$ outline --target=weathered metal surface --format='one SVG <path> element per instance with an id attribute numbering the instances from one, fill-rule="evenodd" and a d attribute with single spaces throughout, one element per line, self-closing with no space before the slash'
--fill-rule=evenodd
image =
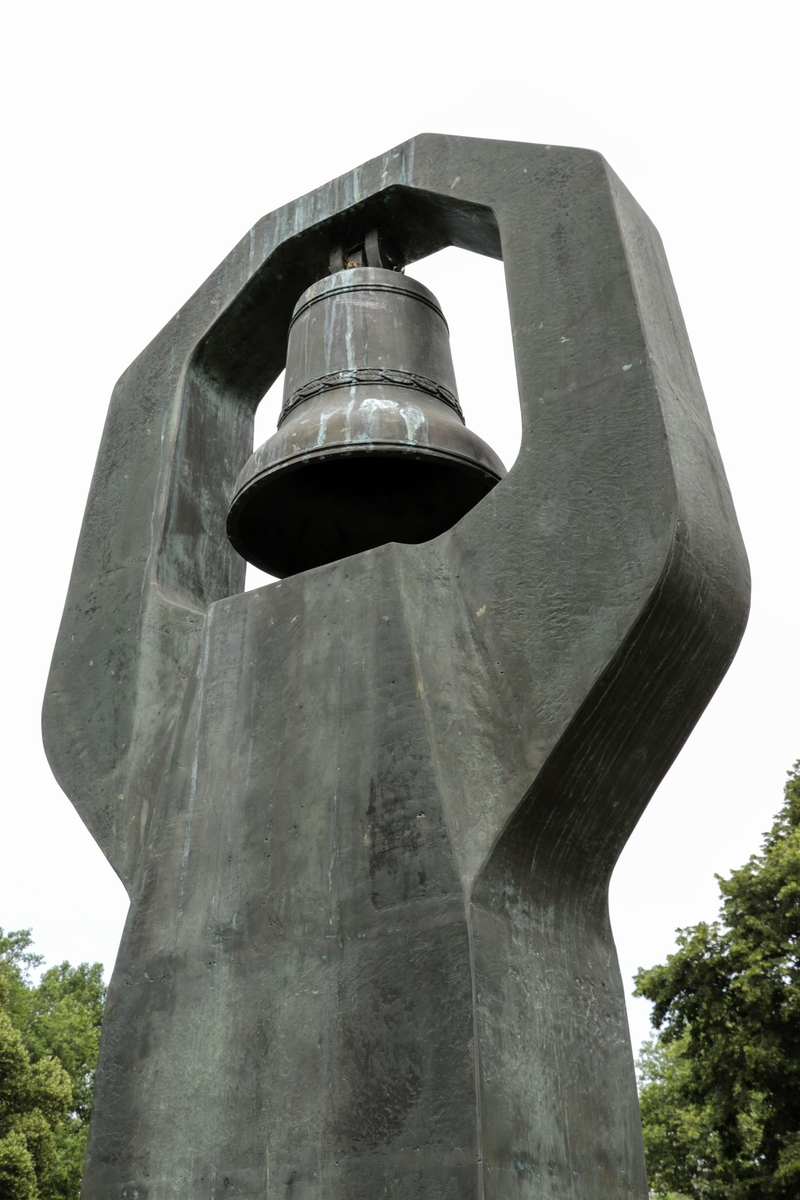
<path id="1" fill-rule="evenodd" d="M 284 396 L 278 431 L 251 456 L 238 477 L 226 529 L 242 556 L 269 573 L 282 577 L 392 542 L 415 544 L 432 539 L 453 526 L 506 474 L 503 464 L 486 443 L 466 428 L 458 399 L 446 322 L 434 295 L 420 282 L 386 269 L 363 267 L 336 272 L 313 285 L 299 298 L 290 324 Z"/>
<path id="2" fill-rule="evenodd" d="M 727 668 L 746 621 L 747 560 L 659 236 L 599 155 L 587 151 L 422 135 L 262 220 L 121 378 L 112 400 L 47 691 L 44 737 L 55 773 L 127 886 L 132 901 L 105 1018 L 84 1194 L 87 1200 L 221 1195 L 368 1200 L 388 1194 L 410 1198 L 645 1200 L 646 1185 L 624 998 L 606 908 L 607 881 L 625 839 Z M 504 258 L 523 418 L 521 454 L 506 478 L 452 530 L 421 546 L 388 545 L 242 595 L 244 567 L 224 533 L 235 478 L 252 447 L 252 410 L 284 364 L 289 317 L 302 290 L 327 273 L 335 248 L 355 244 L 354 225 L 386 232 L 408 262 L 450 243 Z"/>

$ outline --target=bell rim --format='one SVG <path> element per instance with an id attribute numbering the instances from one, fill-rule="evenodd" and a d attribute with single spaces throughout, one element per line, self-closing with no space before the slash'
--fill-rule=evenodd
<path id="1" fill-rule="evenodd" d="M 377 448 L 380 458 L 400 459 L 411 458 L 444 462 L 466 474 L 479 475 L 493 482 L 486 495 L 507 477 L 507 472 L 501 462 L 502 474 L 472 457 L 441 449 L 414 445 L 400 446 L 395 442 L 388 441 L 365 444 L 341 443 L 318 448 L 301 455 L 293 454 L 269 464 L 238 488 L 230 505 L 226 522 L 227 537 L 238 554 L 252 565 L 262 570 L 267 570 L 250 551 L 238 533 L 245 509 L 267 482 L 278 474 L 289 475 L 302 468 L 333 459 L 372 457 Z"/>

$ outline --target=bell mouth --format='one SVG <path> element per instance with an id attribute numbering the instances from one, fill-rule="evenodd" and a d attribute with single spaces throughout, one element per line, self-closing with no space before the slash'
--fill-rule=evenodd
<path id="1" fill-rule="evenodd" d="M 286 460 L 280 467 L 262 472 L 238 492 L 228 516 L 228 536 L 238 552 L 261 571 L 282 578 L 392 542 L 420 544 L 450 529 L 496 485 L 501 475 L 466 458 L 435 450 L 397 448 L 396 443 L 373 443 L 367 448 L 343 447 Z"/>

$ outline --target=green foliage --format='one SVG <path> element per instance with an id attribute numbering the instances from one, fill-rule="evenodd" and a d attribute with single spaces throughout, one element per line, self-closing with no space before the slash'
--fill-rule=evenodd
<path id="1" fill-rule="evenodd" d="M 678 947 L 665 964 L 637 972 L 635 993 L 654 1001 L 652 1021 L 659 1034 L 644 1049 L 640 1060 L 642 1113 L 648 1169 L 654 1197 L 699 1200 L 796 1200 L 800 1193 L 800 795 L 800 766 L 797 762 L 785 787 L 785 802 L 758 855 L 719 883 L 722 901 L 719 921 L 678 931 Z"/>
<path id="2" fill-rule="evenodd" d="M 31 949 L 30 930 L 4 934 L 0 928 L 0 1200 L 78 1200 L 87 1137 L 105 991 L 100 964 L 71 967 L 67 962 L 45 971 L 37 985 L 31 975 L 43 962 Z"/>

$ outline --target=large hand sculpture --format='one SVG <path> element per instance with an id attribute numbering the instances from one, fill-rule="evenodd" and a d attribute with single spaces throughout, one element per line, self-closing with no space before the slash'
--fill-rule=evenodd
<path id="1" fill-rule="evenodd" d="M 747 617 L 748 571 L 735 516 L 663 250 L 653 227 L 601 158 L 589 151 L 423 135 L 261 220 L 123 376 L 113 395 L 47 692 L 44 735 L 55 775 L 123 880 L 132 901 L 106 1008 L 84 1193 L 86 1200 L 238 1196 L 296 1200 L 646 1198 L 636 1091 L 622 988 L 607 912 L 607 882 L 623 844 L 730 663 Z M 355 221 L 389 228 L 410 262 L 449 244 L 504 259 L 523 417 L 521 454 L 506 479 L 450 531 L 423 545 L 390 544 L 243 594 L 244 566 L 225 537 L 225 520 L 235 478 L 251 450 L 253 410 L 284 364 L 289 315 L 302 290 L 327 273 L 330 248 Z"/>

